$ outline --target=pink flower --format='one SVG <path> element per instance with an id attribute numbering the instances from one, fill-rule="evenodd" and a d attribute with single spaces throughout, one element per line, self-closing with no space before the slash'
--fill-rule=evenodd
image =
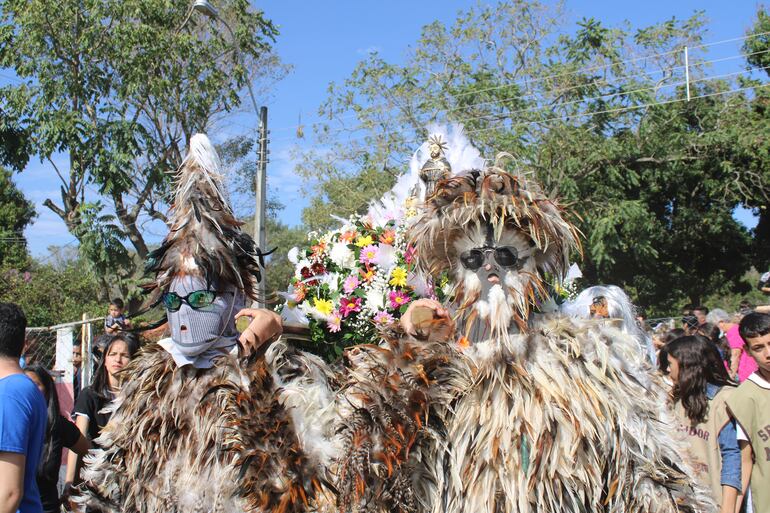
<path id="1" fill-rule="evenodd" d="M 341 300 L 339 310 L 343 317 L 347 317 L 354 312 L 359 312 L 361 309 L 361 298 L 355 297 L 348 297 Z"/>
<path id="2" fill-rule="evenodd" d="M 391 324 L 394 320 L 394 317 L 389 313 L 385 311 L 378 311 L 373 318 L 374 323 L 382 326 Z"/>
<path id="3" fill-rule="evenodd" d="M 411 298 L 405 293 L 400 291 L 391 291 L 389 294 L 389 299 L 391 308 L 398 309 L 402 306 L 410 302 Z"/>
<path id="4" fill-rule="evenodd" d="M 335 333 L 341 331 L 341 322 L 342 318 L 339 311 L 334 310 L 329 316 L 327 323 L 328 328 L 330 332 Z"/>
<path id="5" fill-rule="evenodd" d="M 379 252 L 378 246 L 374 244 L 371 244 L 361 249 L 360 256 L 360 262 L 366 264 L 375 263 Z"/>
<path id="6" fill-rule="evenodd" d="M 360 282 L 357 276 L 351 276 L 353 275 L 347 277 L 344 281 L 343 285 L 343 289 L 346 294 L 351 294 L 358 286 Z"/>
<path id="7" fill-rule="evenodd" d="M 416 254 L 416 250 L 414 246 L 410 245 L 408 245 L 404 255 L 404 257 L 406 264 L 411 264 L 413 261 Z"/>

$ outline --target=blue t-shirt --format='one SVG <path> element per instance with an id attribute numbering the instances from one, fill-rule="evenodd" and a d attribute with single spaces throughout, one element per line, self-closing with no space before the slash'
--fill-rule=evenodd
<path id="1" fill-rule="evenodd" d="M 24 473 L 24 492 L 17 513 L 42 513 L 42 505 L 36 479 L 36 471 L 40 462 L 47 421 L 47 407 L 43 395 L 32 381 L 25 374 L 14 374 L 0 379 L 0 451 L 24 454 L 26 458 Z"/>

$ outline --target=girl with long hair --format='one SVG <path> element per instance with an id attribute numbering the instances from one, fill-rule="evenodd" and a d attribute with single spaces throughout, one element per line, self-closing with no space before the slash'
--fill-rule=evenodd
<path id="1" fill-rule="evenodd" d="M 47 424 L 41 458 L 37 471 L 37 481 L 44 513 L 59 513 L 61 506 L 57 485 L 62 457 L 62 450 L 64 446 L 77 455 L 84 455 L 91 447 L 90 443 L 77 428 L 73 423 L 61 415 L 58 396 L 53 379 L 44 367 L 37 365 L 29 365 L 24 370 L 25 374 L 37 385 L 44 397 L 47 405 Z"/>
<path id="2" fill-rule="evenodd" d="M 127 365 L 138 348 L 135 338 L 130 334 L 124 333 L 113 337 L 107 342 L 91 385 L 85 388 L 80 392 L 74 409 L 75 423 L 80 432 L 88 438 L 94 446 L 98 445 L 95 441 L 110 418 L 110 413 L 102 413 L 103 408 L 109 404 L 119 392 L 120 386 L 120 380 L 119 371 Z M 69 453 L 65 483 L 65 495 L 67 495 L 73 483 L 76 483 L 80 461 L 78 455 Z"/>
<path id="3" fill-rule="evenodd" d="M 726 400 L 735 388 L 735 383 L 730 379 L 718 349 L 712 341 L 701 335 L 683 336 L 667 344 L 666 349 L 669 366 L 669 375 L 674 385 L 672 391 L 673 409 L 678 425 L 678 429 L 683 432 L 688 444 L 687 454 L 699 480 L 711 489 L 715 502 L 720 505 L 720 513 L 735 513 L 741 488 L 741 466 L 740 453 L 737 442 L 735 423 L 727 413 Z"/>

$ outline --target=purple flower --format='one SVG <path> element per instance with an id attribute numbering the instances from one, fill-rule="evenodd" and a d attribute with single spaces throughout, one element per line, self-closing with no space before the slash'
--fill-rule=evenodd
<path id="1" fill-rule="evenodd" d="M 359 286 L 360 282 L 357 276 L 351 276 L 353 275 L 347 277 L 344 281 L 343 285 L 343 289 L 346 294 L 350 294 Z"/>
<path id="2" fill-rule="evenodd" d="M 416 249 L 413 245 L 408 245 L 404 254 L 404 257 L 406 264 L 411 264 L 414 260 L 416 253 Z"/>
<path id="3" fill-rule="evenodd" d="M 398 310 L 402 306 L 410 302 L 411 298 L 405 293 L 401 291 L 391 291 L 389 294 L 389 299 L 391 308 Z"/>
<path id="4" fill-rule="evenodd" d="M 379 311 L 374 315 L 373 320 L 375 324 L 383 326 L 388 325 L 394 322 L 394 317 L 389 313 L 385 311 Z"/>
<path id="5" fill-rule="evenodd" d="M 361 263 L 368 264 L 376 263 L 379 252 L 378 246 L 374 244 L 369 245 L 364 247 L 361 250 L 359 259 Z"/>
<path id="6" fill-rule="evenodd" d="M 342 318 L 339 311 L 335 310 L 329 315 L 329 318 L 327 322 L 327 326 L 330 332 L 335 333 L 341 331 L 341 322 Z"/>
<path id="7" fill-rule="evenodd" d="M 347 316 L 354 312 L 359 312 L 361 309 L 361 298 L 355 297 L 349 297 L 341 299 L 339 310 L 343 318 Z"/>

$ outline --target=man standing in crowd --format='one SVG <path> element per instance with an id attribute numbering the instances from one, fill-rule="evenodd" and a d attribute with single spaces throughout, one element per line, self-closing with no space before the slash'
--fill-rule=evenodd
<path id="1" fill-rule="evenodd" d="M 706 317 L 710 310 L 706 307 L 701 305 L 693 308 L 692 312 L 693 316 L 695 316 L 697 320 L 698 326 L 704 325 L 707 321 Z"/>
<path id="2" fill-rule="evenodd" d="M 746 341 L 747 352 L 757 362 L 758 370 L 739 386 L 727 400 L 729 411 L 738 423 L 738 438 L 741 450 L 742 461 L 743 487 L 749 486 L 751 492 L 753 511 L 757 513 L 770 511 L 770 315 L 756 312 L 747 315 L 741 321 L 739 327 L 741 337 Z"/>
<path id="3" fill-rule="evenodd" d="M 25 340 L 26 319 L 19 306 L 9 303 L 0 303 L 0 513 L 42 513 L 42 506 L 36 480 L 36 471 L 40 461 L 47 420 L 46 402 L 37 387 L 23 372 L 19 364 Z"/>

